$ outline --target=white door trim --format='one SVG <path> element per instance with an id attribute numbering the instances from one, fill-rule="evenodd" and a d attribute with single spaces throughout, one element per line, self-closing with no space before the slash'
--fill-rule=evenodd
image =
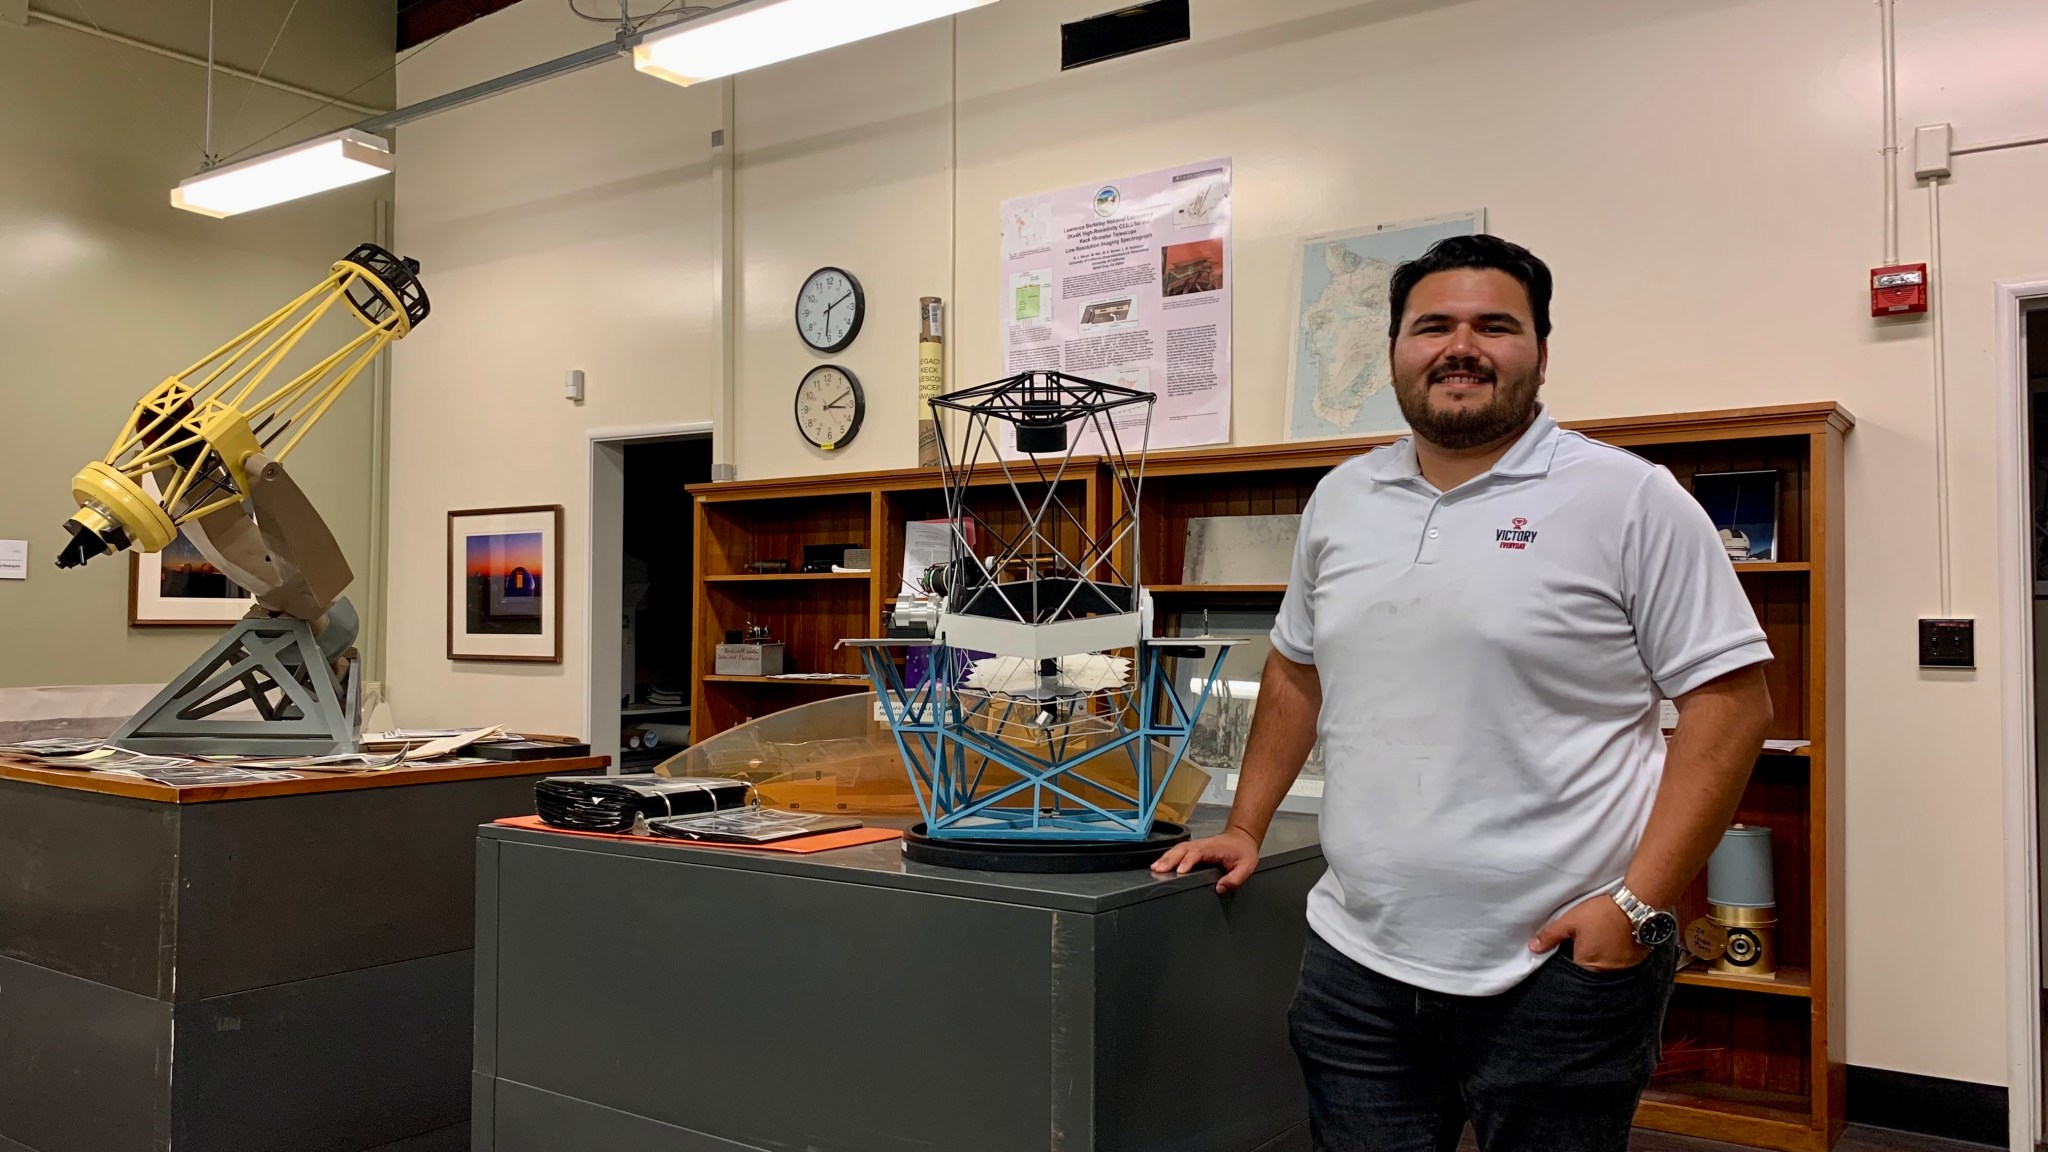
<path id="1" fill-rule="evenodd" d="M 1997 410 L 1996 415 L 2001 618 L 2014 623 L 2001 645 L 2002 739 L 2004 770 L 2009 1132 L 2011 1152 L 2034 1152 L 2041 1129 L 2041 1010 L 2038 835 L 2035 751 L 2032 535 L 2029 483 L 2029 390 L 2024 353 L 2024 315 L 2030 301 L 2048 301 L 2048 279 L 1998 282 L 1995 286 L 1997 349 Z"/>
<path id="2" fill-rule="evenodd" d="M 587 430 L 586 501 L 586 648 L 584 730 L 594 755 L 610 756 L 616 775 L 619 757 L 617 724 L 598 725 L 599 715 L 616 716 L 620 668 L 619 634 L 615 627 L 622 610 L 619 518 L 623 513 L 623 448 L 625 444 L 715 433 L 711 420 Z"/>

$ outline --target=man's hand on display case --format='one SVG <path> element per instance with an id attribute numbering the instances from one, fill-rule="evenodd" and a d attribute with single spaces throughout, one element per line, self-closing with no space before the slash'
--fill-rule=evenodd
<path id="1" fill-rule="evenodd" d="M 1224 868 L 1224 874 L 1215 885 L 1218 894 L 1227 893 L 1242 885 L 1254 873 L 1259 857 L 1259 844 L 1248 831 L 1231 826 L 1219 835 L 1191 841 L 1170 848 L 1152 866 L 1152 871 L 1160 876 L 1183 875 L 1204 864 L 1213 864 Z"/>

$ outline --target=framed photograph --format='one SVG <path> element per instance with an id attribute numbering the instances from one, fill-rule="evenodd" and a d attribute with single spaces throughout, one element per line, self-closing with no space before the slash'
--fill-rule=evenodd
<path id="1" fill-rule="evenodd" d="M 1740 472 L 1695 474 L 1692 479 L 1692 492 L 1719 531 L 1720 539 L 1731 561 L 1738 563 L 1776 561 L 1778 489 L 1777 471 L 1750 471 Z"/>
<path id="2" fill-rule="evenodd" d="M 131 551 L 128 605 L 129 624 L 136 627 L 217 627 L 237 621 L 247 614 L 254 603 L 253 597 L 212 564 L 181 531 L 169 546 L 154 555 Z"/>
<path id="3" fill-rule="evenodd" d="M 562 505 L 452 511 L 448 515 L 448 660 L 561 663 L 562 604 L 559 583 L 562 567 Z"/>

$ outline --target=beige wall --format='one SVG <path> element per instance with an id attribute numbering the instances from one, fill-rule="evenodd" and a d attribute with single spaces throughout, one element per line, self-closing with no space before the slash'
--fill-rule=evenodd
<path id="1" fill-rule="evenodd" d="M 913 298 L 948 296 L 954 385 L 997 372 L 996 207 L 1002 198 L 1219 155 L 1235 160 L 1235 440 L 1279 439 L 1294 239 L 1319 230 L 1485 206 L 1492 230 L 1527 243 L 1554 264 L 1560 281 L 1549 402 L 1565 418 L 1821 399 L 1841 400 L 1860 418 L 1849 452 L 1849 1059 L 1862 1064 L 1993 1083 L 2004 1080 L 1998 695 L 1988 673 L 1928 676 L 1915 668 L 1914 617 L 1939 610 L 1928 324 L 1873 324 L 1862 284 L 1880 255 L 1878 10 L 1865 0 L 1712 0 L 1684 5 L 1618 0 L 1195 1 L 1195 42 L 1061 75 L 1056 24 L 1103 8 L 1102 0 L 1010 0 L 959 18 L 748 74 L 737 82 L 740 400 L 732 443 L 743 478 L 912 464 Z M 407 721 L 506 720 L 571 727 L 582 718 L 580 595 L 572 563 L 568 662 L 560 669 L 453 668 L 442 658 L 441 513 L 474 502 L 564 502 L 579 555 L 585 425 L 700 418 L 709 411 L 711 253 L 705 137 L 719 90 L 675 90 L 617 65 L 442 117 L 407 133 L 399 196 L 401 236 L 427 259 L 443 325 L 400 349 L 394 469 L 394 690 Z M 2048 148 L 1963 158 L 1944 195 L 1955 611 L 1982 619 L 1980 668 L 1991 669 L 2017 623 L 1997 619 L 1993 562 L 1991 281 L 2048 272 Z M 1900 0 L 1901 125 L 1951 119 L 1965 142 L 2048 131 L 2038 60 L 2048 48 L 2048 10 L 2033 0 Z M 807 449 L 789 426 L 789 392 L 812 359 L 788 328 L 789 303 L 802 276 L 821 263 L 843 263 L 867 284 L 873 326 L 841 357 L 868 384 L 871 426 L 837 458 Z M 542 3 L 491 16 L 400 71 L 408 100 L 597 41 L 603 35 Z M 1902 207 L 1905 258 L 1927 251 L 1927 198 L 1907 178 Z M 592 369 L 590 406 L 576 411 L 556 398 L 561 368 Z M 1940 992 L 1926 995 L 1927 940 L 1940 941 Z"/>
<path id="2" fill-rule="evenodd" d="M 412 725 L 467 721 L 518 723 L 535 732 L 581 732 L 584 707 L 588 430 L 708 419 L 713 229 L 708 184 L 708 142 L 718 114 L 711 97 L 644 80 L 624 65 L 590 70 L 416 123 L 400 131 L 400 248 L 418 259 L 436 310 L 433 319 L 394 351 L 391 487 L 391 656 L 387 678 L 399 719 Z M 566 506 L 563 665 L 459 664 L 446 661 L 446 512 L 456 509 L 558 503 Z M 525 4 L 462 29 L 400 69 L 400 96 L 408 102 L 544 59 L 604 36 L 554 3 Z M 561 397 L 568 369 L 586 372 L 586 402 L 574 406 Z"/>
<path id="3" fill-rule="evenodd" d="M 0 584 L 0 686 L 164 681 L 209 644 L 213 630 L 127 627 L 127 557 L 99 559 L 66 573 L 53 568 L 70 512 L 69 480 L 83 463 L 104 453 L 139 395 L 320 280 L 331 263 L 372 233 L 374 198 L 391 195 L 388 180 L 222 222 L 172 210 L 167 191 L 200 164 L 204 98 L 203 70 L 46 24 L 0 24 L 0 390 L 6 406 L 0 425 L 0 537 L 30 540 L 30 579 Z M 391 65 L 392 13 L 387 1 L 301 4 L 267 74 L 330 93 L 351 87 Z M 371 393 L 360 386 L 334 408 L 289 464 L 332 526 L 358 574 L 369 571 Z M 89 6 L 102 27 L 188 51 L 205 52 L 206 0 L 100 0 Z M 230 153 L 316 107 L 314 102 L 263 88 L 222 77 L 217 84 L 216 150 Z M 253 0 L 221 8 L 218 59 L 254 70 L 277 33 L 289 0 Z M 330 108 L 273 140 L 273 146 L 355 119 Z M 388 75 L 358 89 L 355 101 L 388 105 L 394 84 Z M 36 7 L 82 19 L 76 4 L 37 0 Z"/>

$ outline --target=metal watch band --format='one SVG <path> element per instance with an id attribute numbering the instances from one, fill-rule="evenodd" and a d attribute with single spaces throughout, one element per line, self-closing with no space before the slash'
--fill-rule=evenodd
<path id="1" fill-rule="evenodd" d="M 1633 929 L 1639 930 L 1645 921 L 1655 914 L 1656 909 L 1640 899 L 1624 884 L 1614 892 L 1612 898 L 1628 918 Z"/>

